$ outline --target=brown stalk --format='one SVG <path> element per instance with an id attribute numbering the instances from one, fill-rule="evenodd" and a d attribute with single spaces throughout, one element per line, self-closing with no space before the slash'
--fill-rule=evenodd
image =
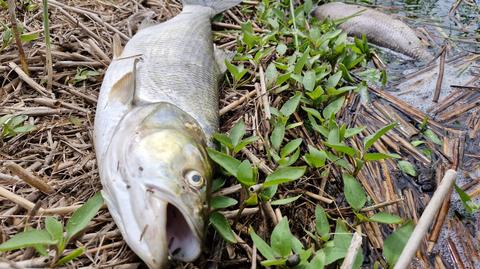
<path id="1" fill-rule="evenodd" d="M 26 59 L 25 53 L 23 48 L 21 39 L 20 34 L 18 30 L 17 20 L 15 12 L 16 10 L 16 5 L 15 0 L 8 0 L 8 10 L 11 23 L 12 27 L 11 26 L 12 29 L 18 50 L 18 55 L 20 63 L 21 63 L 22 69 L 27 75 L 29 75 L 29 71 L 28 66 Z"/>
<path id="2" fill-rule="evenodd" d="M 440 96 L 443 80 L 444 73 L 445 67 L 445 59 L 446 55 L 447 45 L 444 45 L 441 53 L 440 58 L 439 73 L 437 81 L 433 99 L 433 102 L 437 103 Z"/>

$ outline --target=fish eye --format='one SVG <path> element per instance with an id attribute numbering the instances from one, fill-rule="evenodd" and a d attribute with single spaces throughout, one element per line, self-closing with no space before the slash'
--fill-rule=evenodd
<path id="1" fill-rule="evenodd" d="M 190 170 L 186 172 L 184 178 L 185 176 L 186 181 L 192 186 L 196 188 L 200 188 L 204 185 L 205 181 L 203 177 L 198 171 L 194 170 Z"/>

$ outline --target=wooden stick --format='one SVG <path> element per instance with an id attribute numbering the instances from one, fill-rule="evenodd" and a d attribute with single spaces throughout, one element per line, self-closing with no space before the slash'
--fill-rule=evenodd
<path id="1" fill-rule="evenodd" d="M 402 252 L 394 269 L 404 269 L 409 268 L 411 261 L 424 238 L 438 211 L 443 202 L 444 198 L 449 195 L 449 191 L 455 180 L 457 173 L 455 170 L 449 169 L 445 174 L 441 182 L 419 220 L 417 225 L 406 244 Z"/>
<path id="2" fill-rule="evenodd" d="M 51 186 L 46 183 L 41 179 L 34 175 L 29 171 L 28 171 L 17 164 L 12 162 L 5 163 L 5 167 L 18 177 L 29 185 L 36 188 L 37 189 L 46 194 L 50 194 L 54 192 L 54 190 Z"/>

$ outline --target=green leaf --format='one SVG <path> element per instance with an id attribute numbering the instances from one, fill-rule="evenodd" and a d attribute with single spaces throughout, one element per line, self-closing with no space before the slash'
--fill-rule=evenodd
<path id="1" fill-rule="evenodd" d="M 478 210 L 480 209 L 480 205 L 473 202 L 470 196 L 466 193 L 459 187 L 455 184 L 455 189 L 457 193 L 458 193 L 464 207 L 469 213 L 474 213 Z"/>
<path id="2" fill-rule="evenodd" d="M 387 224 L 398 224 L 404 221 L 403 220 L 401 217 L 384 212 L 380 212 L 376 214 L 369 218 L 370 221 L 375 222 Z"/>
<path id="3" fill-rule="evenodd" d="M 415 140 L 410 143 L 415 147 L 417 147 L 425 143 L 424 141 L 419 140 Z"/>
<path id="4" fill-rule="evenodd" d="M 402 171 L 407 174 L 412 176 L 415 177 L 417 176 L 417 173 L 413 165 L 408 161 L 403 161 L 403 160 L 398 162 L 398 166 L 400 169 Z"/>
<path id="5" fill-rule="evenodd" d="M 338 152 L 344 153 L 350 156 L 354 156 L 356 152 L 356 150 L 355 149 L 345 145 L 346 144 L 341 144 L 339 143 L 337 144 L 323 143 L 327 146 L 337 151 Z"/>
<path id="6" fill-rule="evenodd" d="M 401 158 L 401 156 L 397 154 L 387 153 L 366 153 L 363 159 L 366 161 L 372 161 L 385 159 L 392 158 Z"/>
<path id="7" fill-rule="evenodd" d="M 393 268 L 399 257 L 415 226 L 410 222 L 405 225 L 399 228 L 389 236 L 387 238 L 384 242 L 383 254 L 385 257 L 388 264 Z"/>
<path id="8" fill-rule="evenodd" d="M 217 191 L 222 187 L 224 186 L 226 180 L 223 178 L 217 178 L 212 181 L 212 192 L 216 192 Z"/>
<path id="9" fill-rule="evenodd" d="M 276 226 L 273 231 L 271 237 L 271 246 L 274 252 L 280 257 L 285 257 L 289 255 L 291 251 L 292 247 L 292 239 L 293 235 L 291 234 L 288 222 L 288 220 L 285 216 Z"/>
<path id="10" fill-rule="evenodd" d="M 267 177 L 263 185 L 264 188 L 275 185 L 296 180 L 303 176 L 306 170 L 306 169 L 305 165 L 301 167 L 283 167 L 278 169 L 271 174 L 267 176 Z"/>
<path id="11" fill-rule="evenodd" d="M 102 196 L 100 192 L 98 192 L 79 208 L 76 210 L 66 224 L 67 242 L 74 236 L 87 227 L 88 224 L 98 212 L 103 205 L 104 201 Z"/>
<path id="12" fill-rule="evenodd" d="M 294 96 L 293 96 L 286 102 L 285 103 L 280 110 L 280 111 L 284 116 L 288 117 L 294 113 L 296 111 L 301 99 L 302 95 L 302 93 L 300 92 L 296 92 Z"/>
<path id="13" fill-rule="evenodd" d="M 344 191 L 345 197 L 350 206 L 354 209 L 358 210 L 362 208 L 365 204 L 367 199 L 366 195 L 360 183 L 352 176 L 348 174 L 343 174 L 344 187 Z"/>
<path id="14" fill-rule="evenodd" d="M 305 89 L 305 90 L 310 92 L 314 90 L 316 82 L 316 75 L 314 71 L 308 70 L 310 71 L 305 72 L 305 74 L 303 78 L 303 82 L 302 83 Z"/>
<path id="15" fill-rule="evenodd" d="M 339 82 L 342 77 L 342 71 L 339 71 L 333 75 L 331 75 L 328 79 L 326 83 L 325 88 L 335 88 L 337 86 Z"/>
<path id="16" fill-rule="evenodd" d="M 251 164 L 248 160 L 244 160 L 238 167 L 236 176 L 238 180 L 239 181 L 244 185 L 249 186 L 254 185 L 256 182 L 254 178 L 254 172 Z"/>
<path id="17" fill-rule="evenodd" d="M 315 168 L 319 168 L 324 166 L 327 158 L 327 155 L 323 150 L 321 151 L 310 145 L 308 146 L 309 150 L 309 154 L 308 152 L 304 157 L 304 158 L 308 165 Z"/>
<path id="18" fill-rule="evenodd" d="M 318 250 L 315 254 L 314 258 L 311 260 L 306 268 L 307 269 L 321 269 L 325 267 L 326 260 L 326 256 L 324 251 L 322 250 Z"/>
<path id="19" fill-rule="evenodd" d="M 330 226 L 324 208 L 319 205 L 317 205 L 315 210 L 315 214 L 316 232 L 320 235 L 321 239 L 325 241 L 328 240 L 330 231 Z"/>
<path id="20" fill-rule="evenodd" d="M 303 140 L 301 139 L 303 138 L 298 138 L 293 140 L 288 143 L 281 149 L 280 156 L 283 158 L 289 155 L 297 149 L 301 144 Z"/>
<path id="21" fill-rule="evenodd" d="M 236 243 L 237 241 L 234 233 L 228 221 L 225 217 L 225 216 L 220 213 L 216 212 L 214 212 L 210 214 L 209 221 L 220 234 L 226 241 L 232 243 Z"/>
<path id="22" fill-rule="evenodd" d="M 245 69 L 243 64 L 239 65 L 238 67 L 234 65 L 227 60 L 226 59 L 225 63 L 228 70 L 231 74 L 235 81 L 239 82 L 248 71 L 249 70 Z"/>
<path id="23" fill-rule="evenodd" d="M 345 133 L 345 138 L 348 138 L 356 135 L 362 132 L 366 127 L 359 127 L 355 128 L 348 128 Z"/>
<path id="24" fill-rule="evenodd" d="M 26 230 L 28 231 L 18 233 L 8 240 L 0 245 L 0 252 L 19 249 L 28 247 L 32 247 L 36 245 L 53 245 L 58 242 L 52 238 L 49 233 L 45 230 Z"/>
<path id="25" fill-rule="evenodd" d="M 240 141 L 245 134 L 246 132 L 245 124 L 244 124 L 243 120 L 241 120 L 237 122 L 230 132 L 230 134 L 229 136 L 234 147 L 237 146 Z"/>
<path id="26" fill-rule="evenodd" d="M 40 253 L 38 254 L 45 257 L 48 256 L 49 256 L 48 249 L 47 250 L 47 245 L 43 245 L 39 244 L 41 245 L 34 245 L 33 248 L 38 252 L 36 253 Z"/>
<path id="27" fill-rule="evenodd" d="M 290 197 L 282 199 L 275 200 L 271 202 L 271 205 L 285 205 L 291 203 L 295 201 L 301 197 L 301 195 L 297 195 L 299 196 Z"/>
<path id="28" fill-rule="evenodd" d="M 345 99 L 345 97 L 341 96 L 343 97 L 338 98 L 330 103 L 323 111 L 322 113 L 324 118 L 327 119 L 328 119 L 333 115 L 334 115 L 340 111 L 344 103 Z"/>
<path id="29" fill-rule="evenodd" d="M 248 145 L 258 140 L 258 137 L 254 136 L 250 136 L 252 137 L 248 137 L 240 141 L 234 148 L 234 153 L 238 153 L 239 152 Z"/>
<path id="30" fill-rule="evenodd" d="M 278 76 L 279 75 L 274 63 L 273 62 L 269 64 L 265 72 L 265 76 L 267 87 L 270 87 L 275 84 L 276 81 Z"/>
<path id="31" fill-rule="evenodd" d="M 330 264 L 337 260 L 345 257 L 348 251 L 348 249 L 352 239 L 352 234 L 348 232 L 345 222 L 339 219 L 336 223 L 336 228 L 334 237 L 333 241 L 327 242 L 324 250 L 326 258 L 326 265 Z"/>
<path id="32" fill-rule="evenodd" d="M 240 161 L 226 154 L 222 153 L 210 148 L 206 148 L 209 156 L 212 160 L 223 168 L 229 173 L 234 176 L 236 176 L 238 167 L 241 163 Z"/>
<path id="33" fill-rule="evenodd" d="M 14 132 L 17 133 L 26 133 L 30 132 L 34 130 L 36 130 L 36 126 L 28 124 L 25 125 L 21 126 L 20 126 L 13 129 Z"/>
<path id="34" fill-rule="evenodd" d="M 256 234 L 254 230 L 250 228 L 250 234 L 251 238 L 259 252 L 263 255 L 262 256 L 269 260 L 275 260 L 276 258 L 275 252 L 273 250 L 263 239 Z"/>
<path id="35" fill-rule="evenodd" d="M 283 140 L 285 133 L 285 128 L 286 122 L 284 121 L 277 121 L 277 122 L 274 128 L 270 137 L 270 140 L 274 149 L 278 151 Z"/>
<path id="36" fill-rule="evenodd" d="M 285 54 L 287 50 L 287 46 L 285 44 L 281 43 L 279 43 L 276 48 L 276 50 L 280 55 L 284 55 Z"/>
<path id="37" fill-rule="evenodd" d="M 217 209 L 226 208 L 237 204 L 238 202 L 238 201 L 232 198 L 223 196 L 216 196 L 211 199 L 211 206 L 213 209 Z"/>
<path id="38" fill-rule="evenodd" d="M 261 262 L 261 265 L 265 267 L 278 266 L 285 265 L 287 258 L 281 258 L 279 259 L 272 259 L 266 260 Z"/>
<path id="39" fill-rule="evenodd" d="M 59 242 L 63 239 L 63 224 L 56 219 L 50 216 L 46 218 L 45 223 L 45 227 L 48 233 L 50 234 L 51 238 Z"/>
<path id="40" fill-rule="evenodd" d="M 440 139 L 432 130 L 428 129 L 424 131 L 423 134 L 426 138 L 432 142 L 441 146 L 443 145 L 442 141 Z"/>
<path id="41" fill-rule="evenodd" d="M 233 149 L 233 145 L 231 140 L 227 135 L 219 133 L 214 133 L 213 136 L 213 138 L 219 142 L 221 144 L 225 146 L 230 149 Z"/>
<path id="42" fill-rule="evenodd" d="M 394 122 L 390 124 L 385 126 L 373 134 L 368 136 L 364 139 L 364 149 L 367 150 L 383 135 L 393 128 L 397 125 L 397 122 Z"/>
<path id="43" fill-rule="evenodd" d="M 302 55 L 297 61 L 294 68 L 294 73 L 296 74 L 300 74 L 308 59 L 310 55 L 310 50 L 308 47 L 303 53 Z"/>
<path id="44" fill-rule="evenodd" d="M 62 266 L 60 265 L 64 265 L 70 261 L 84 254 L 85 252 L 85 248 L 83 247 L 79 247 L 60 259 L 56 264 Z"/>
<path id="45" fill-rule="evenodd" d="M 39 37 L 39 33 L 32 33 L 28 34 L 22 34 L 20 37 L 22 43 L 26 43 L 37 39 Z"/>

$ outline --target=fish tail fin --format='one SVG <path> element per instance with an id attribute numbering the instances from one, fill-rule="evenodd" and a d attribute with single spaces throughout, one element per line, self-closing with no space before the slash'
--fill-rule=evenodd
<path id="1" fill-rule="evenodd" d="M 182 0 L 183 5 L 195 5 L 204 6 L 212 8 L 215 12 L 217 14 L 222 12 L 228 9 L 233 7 L 242 2 L 242 0 Z"/>

